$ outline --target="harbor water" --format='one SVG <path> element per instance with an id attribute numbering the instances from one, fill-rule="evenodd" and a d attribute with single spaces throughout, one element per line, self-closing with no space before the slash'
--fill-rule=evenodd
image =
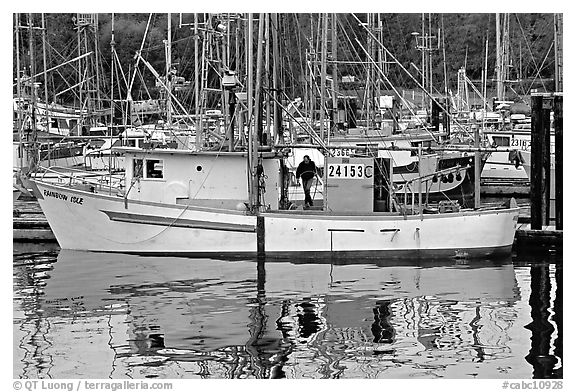
<path id="1" fill-rule="evenodd" d="M 563 369 L 562 300 L 562 255 L 555 253 L 518 255 L 499 260 L 476 260 L 396 261 L 381 259 L 308 259 L 296 257 L 284 260 L 157 257 L 61 250 L 56 245 L 36 246 L 14 243 L 13 262 L 13 378 L 136 378 L 185 379 L 200 378 L 432 378 L 464 379 L 561 378 Z"/>

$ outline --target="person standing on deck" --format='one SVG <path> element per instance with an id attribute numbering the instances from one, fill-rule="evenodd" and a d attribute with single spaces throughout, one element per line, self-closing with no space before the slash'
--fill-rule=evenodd
<path id="1" fill-rule="evenodd" d="M 304 190 L 305 196 L 305 209 L 313 205 L 313 201 L 311 197 L 310 192 L 312 185 L 313 180 L 317 173 L 317 169 L 315 164 L 308 155 L 305 155 L 302 162 L 299 165 L 296 172 L 296 178 L 298 179 L 302 176 L 302 185 Z"/>

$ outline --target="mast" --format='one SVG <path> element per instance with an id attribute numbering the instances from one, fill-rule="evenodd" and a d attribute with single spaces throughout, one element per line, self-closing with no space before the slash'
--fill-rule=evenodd
<path id="1" fill-rule="evenodd" d="M 257 59 L 255 87 L 255 111 L 253 117 L 254 131 L 258 134 L 254 141 L 254 148 L 256 159 L 259 145 L 263 142 L 264 135 L 261 131 L 262 125 L 262 96 L 261 92 L 262 88 L 263 60 L 263 49 L 262 45 L 264 38 L 265 14 L 260 12 L 258 20 L 258 34 Z M 257 163 L 253 162 L 253 166 Z"/>
<path id="2" fill-rule="evenodd" d="M 497 90 L 497 99 L 500 101 L 504 100 L 506 95 L 505 88 L 505 83 L 508 78 L 509 52 L 509 15 L 507 14 L 501 15 L 497 13 L 496 16 L 496 53 L 497 61 L 496 68 Z"/>
<path id="3" fill-rule="evenodd" d="M 99 56 L 100 58 L 98 35 L 99 37 L 98 28 L 98 14 L 94 14 L 94 36 L 95 66 L 96 88 L 96 105 L 95 109 L 98 110 L 102 108 L 100 81 L 100 71 Z"/>
<path id="4" fill-rule="evenodd" d="M 275 13 L 271 15 L 272 19 L 272 24 L 271 28 L 272 32 L 273 76 L 272 74 L 273 80 L 274 114 L 273 118 L 274 122 L 274 131 L 275 139 L 278 140 L 282 132 L 282 119 L 280 103 L 280 77 L 279 73 L 280 67 L 280 56 L 278 34 L 279 25 L 278 20 L 278 14 Z"/>
<path id="5" fill-rule="evenodd" d="M 33 13 L 28 13 L 29 33 L 29 43 L 30 65 L 30 88 L 31 92 L 30 111 L 30 115 L 32 138 L 31 142 L 33 153 L 29 157 L 28 163 L 29 165 L 29 169 L 35 169 L 37 157 L 36 151 L 37 147 L 37 135 L 36 112 L 36 97 L 35 74 L 34 40 L 33 33 Z"/>
<path id="6" fill-rule="evenodd" d="M 441 14 L 441 22 L 442 38 L 443 60 L 444 82 L 444 95 L 445 99 L 448 99 L 448 90 L 447 69 L 446 54 L 445 33 L 443 14 Z"/>
<path id="7" fill-rule="evenodd" d="M 431 22 L 432 17 L 430 13 L 428 15 L 428 31 L 427 38 L 428 60 L 428 90 L 431 95 L 433 92 L 432 85 L 433 85 L 432 62 L 432 24 L 431 26 L 432 20 Z"/>
<path id="8" fill-rule="evenodd" d="M 284 137 L 282 129 L 282 119 L 280 103 L 280 78 L 279 71 L 281 68 L 278 34 L 279 26 L 278 14 L 272 13 L 271 15 L 270 26 L 272 38 L 272 69 L 273 97 L 273 131 L 274 139 L 271 141 L 275 144 L 284 143 Z M 287 171 L 284 160 L 280 159 L 280 176 L 279 183 L 281 184 L 280 189 L 280 207 L 285 209 L 288 201 L 288 190 L 285 177 Z"/>
<path id="9" fill-rule="evenodd" d="M 271 88 L 270 84 L 271 78 L 269 77 L 270 73 L 270 44 L 271 38 L 270 33 L 270 15 L 267 14 L 265 18 L 265 76 L 265 85 L 266 91 L 270 92 Z M 265 97 L 266 107 L 266 126 L 264 131 L 267 136 L 267 144 L 273 142 L 274 139 L 270 139 L 271 127 L 271 102 L 270 95 L 266 93 Z"/>
<path id="10" fill-rule="evenodd" d="M 42 13 L 41 16 L 42 35 L 43 57 L 43 66 L 44 70 L 43 74 L 44 78 L 44 90 L 45 110 L 46 122 L 47 120 L 46 130 L 48 131 L 50 127 L 50 114 L 48 106 L 49 102 L 48 95 L 48 88 L 47 67 L 46 44 L 46 30 L 44 13 Z"/>
<path id="11" fill-rule="evenodd" d="M 172 101 L 171 96 L 172 86 L 172 82 L 171 67 L 172 69 L 171 60 L 171 36 L 172 28 L 171 17 L 171 13 L 167 13 L 167 40 L 165 41 L 166 45 L 166 85 L 168 92 L 166 100 L 167 118 L 167 125 L 170 129 L 172 125 Z"/>
<path id="12" fill-rule="evenodd" d="M 562 40 L 563 34 L 563 16 L 560 12 L 560 14 L 554 14 L 554 39 L 555 61 L 555 92 L 563 92 L 563 44 Z"/>
<path id="13" fill-rule="evenodd" d="M 325 139 L 325 127 L 324 123 L 325 115 L 325 96 L 326 92 L 327 54 L 328 23 L 328 14 L 324 13 L 326 14 L 322 14 L 322 22 L 323 20 L 322 29 L 321 58 L 321 76 L 320 85 L 321 89 L 320 93 L 321 97 L 320 112 L 320 137 L 323 142 Z"/>
<path id="14" fill-rule="evenodd" d="M 15 29 L 16 51 L 16 63 L 17 73 L 16 77 L 17 89 L 17 102 L 16 106 L 17 110 L 17 122 L 16 122 L 18 134 L 19 144 L 19 167 L 21 170 L 23 166 L 24 156 L 23 141 L 24 133 L 23 135 L 22 112 L 22 86 L 21 76 L 20 51 L 20 14 L 15 12 Z"/>
<path id="15" fill-rule="evenodd" d="M 194 57 L 195 61 L 194 65 L 195 93 L 195 114 L 196 120 L 195 143 L 196 151 L 200 151 L 202 144 L 202 118 L 200 112 L 200 94 L 199 75 L 200 71 L 199 62 L 199 43 L 198 20 L 198 15 L 196 12 L 194 15 Z"/>
<path id="16" fill-rule="evenodd" d="M 114 112 L 115 105 L 114 104 L 114 84 L 115 52 L 115 34 L 114 23 L 115 17 L 113 12 L 111 15 L 111 39 L 110 43 L 111 51 L 111 84 L 110 88 L 111 90 L 110 105 L 111 109 L 110 124 L 111 128 L 113 126 Z"/>
<path id="17" fill-rule="evenodd" d="M 110 101 L 111 111 L 109 131 L 110 149 L 112 148 L 113 123 L 114 119 L 114 79 L 115 57 L 115 41 L 114 18 L 114 13 L 112 13 L 111 18 L 111 39 L 110 43 L 111 51 L 111 84 Z M 112 155 L 110 152 L 109 157 L 109 193 L 111 196 L 112 190 Z"/>
<path id="18" fill-rule="evenodd" d="M 82 104 L 83 100 L 82 79 L 82 62 L 83 61 L 79 60 L 78 65 L 78 84 L 79 92 L 78 97 L 79 101 L 77 106 L 81 107 L 80 108 L 80 120 L 77 125 L 78 128 L 81 129 L 82 123 Z M 82 55 L 81 48 L 81 41 L 80 30 L 78 27 L 77 38 L 78 56 L 80 57 Z M 76 22 L 78 23 L 80 17 L 78 12 L 76 15 Z"/>
<path id="19" fill-rule="evenodd" d="M 337 14 L 332 12 L 332 19 L 331 42 L 331 55 L 333 63 L 332 68 L 332 126 L 336 126 L 338 110 L 337 103 L 338 80 L 337 69 L 338 69 L 337 62 Z M 330 131 L 328 134 L 328 143 L 330 143 Z"/>
<path id="20" fill-rule="evenodd" d="M 366 88 L 364 94 L 364 110 L 366 125 L 366 129 L 369 129 L 371 124 L 371 106 L 372 74 L 373 66 L 371 62 L 367 67 L 366 74 Z M 366 48 L 366 52 L 369 56 L 373 56 L 372 49 L 372 34 L 367 34 Z M 368 12 L 367 17 L 366 27 L 368 32 L 371 32 L 372 26 L 371 22 L 372 18 L 372 14 Z"/>
<path id="21" fill-rule="evenodd" d="M 253 107 L 253 52 L 253 17 L 252 12 L 248 14 L 246 41 L 247 39 L 247 106 L 249 119 L 248 124 L 248 147 L 249 149 L 248 164 L 249 202 L 251 211 L 255 211 L 257 203 L 257 198 L 258 190 L 256 172 L 254 166 L 254 162 L 257 161 L 257 152 L 254 148 L 257 140 L 254 134 Z"/>
<path id="22" fill-rule="evenodd" d="M 422 86 L 426 91 L 426 77 L 427 69 L 425 51 L 426 45 L 425 22 L 425 15 L 423 12 L 421 15 L 421 27 L 422 37 L 421 58 L 421 62 Z M 422 98 L 422 109 L 426 108 L 425 100 L 425 96 L 423 93 Z"/>
<path id="23" fill-rule="evenodd" d="M 222 97 L 222 110 L 224 117 L 224 128 L 225 136 L 228 141 L 228 151 L 234 151 L 234 128 L 232 120 L 233 113 L 231 113 L 231 106 L 233 98 L 233 92 L 223 86 L 222 87 L 223 92 Z M 222 48 L 222 62 L 221 67 L 223 78 L 230 69 L 230 60 L 229 56 L 230 46 L 230 25 L 231 17 L 229 13 L 226 14 L 225 37 L 221 38 Z"/>
<path id="24" fill-rule="evenodd" d="M 489 46 L 488 37 L 486 38 L 485 53 L 484 75 L 483 86 L 483 90 L 484 110 L 484 114 L 487 112 L 487 89 L 488 67 L 488 50 Z"/>

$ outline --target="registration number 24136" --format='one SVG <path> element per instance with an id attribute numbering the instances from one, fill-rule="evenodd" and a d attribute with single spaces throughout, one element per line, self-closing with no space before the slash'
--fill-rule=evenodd
<path id="1" fill-rule="evenodd" d="M 359 179 L 366 178 L 366 174 L 365 165 L 361 164 L 328 164 L 328 178 Z"/>

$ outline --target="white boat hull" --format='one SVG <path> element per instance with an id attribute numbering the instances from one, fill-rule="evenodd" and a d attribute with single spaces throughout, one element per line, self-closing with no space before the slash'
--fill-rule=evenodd
<path id="1" fill-rule="evenodd" d="M 35 180 L 34 191 L 60 246 L 65 249 L 150 254 L 235 254 L 264 252 L 271 255 L 297 252 L 355 254 L 363 252 L 405 257 L 454 256 L 485 256 L 510 253 L 518 215 L 518 208 L 487 211 L 467 211 L 456 213 L 404 216 L 383 213 L 334 215 L 319 211 L 291 211 L 262 213 L 256 216 L 240 211 L 125 200 L 120 197 L 86 192 Z"/>
<path id="2" fill-rule="evenodd" d="M 508 152 L 493 152 L 487 160 L 482 171 L 481 176 L 481 181 L 504 180 L 529 182 L 530 178 L 523 165 L 516 166 L 514 162 L 510 162 Z M 526 156 L 530 154 L 523 152 L 523 158 L 529 162 L 529 155 L 526 159 Z"/>

